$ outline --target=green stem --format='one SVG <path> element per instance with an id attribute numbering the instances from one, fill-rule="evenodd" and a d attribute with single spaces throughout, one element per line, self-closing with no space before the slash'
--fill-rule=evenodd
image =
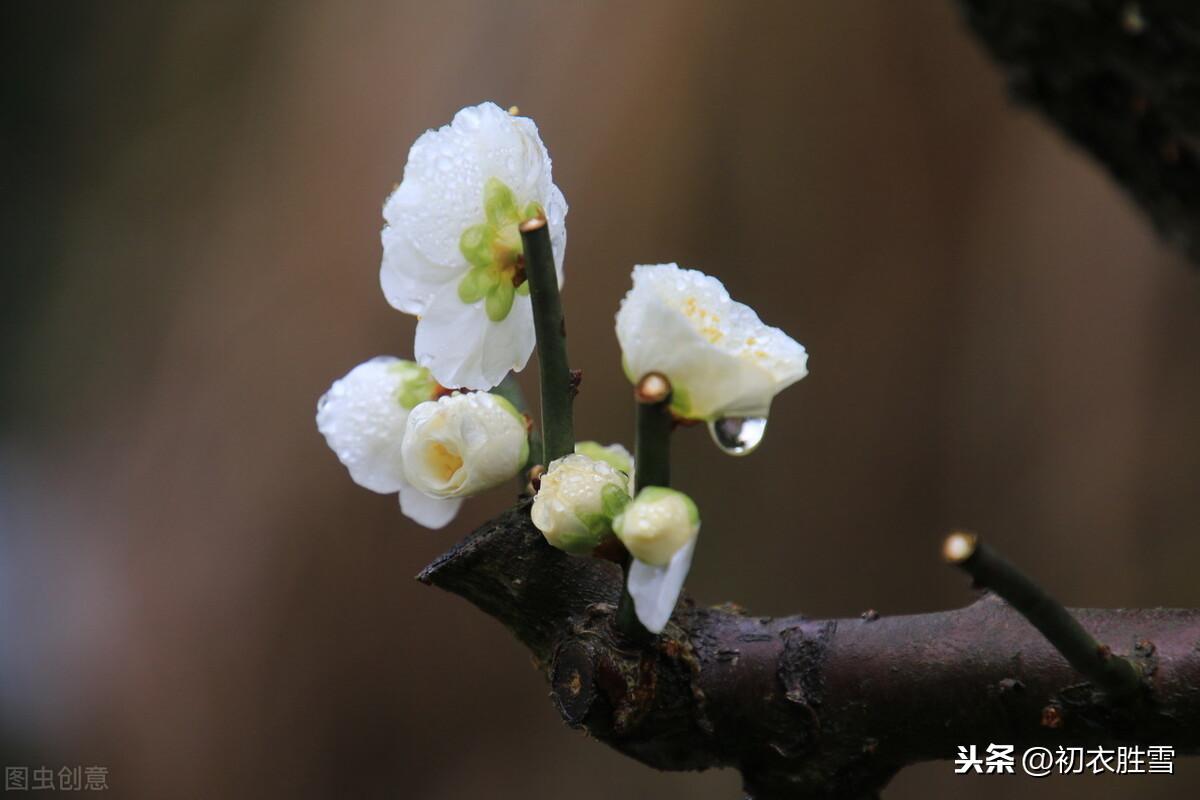
<path id="1" fill-rule="evenodd" d="M 636 410 L 635 461 L 635 494 L 646 486 L 670 487 L 670 437 L 674 423 L 670 410 L 670 385 L 664 376 L 653 374 L 642 378 L 635 389 Z M 633 600 L 628 591 L 628 572 L 632 559 L 627 552 L 622 562 L 624 576 L 622 592 L 617 612 L 617 627 L 626 637 L 636 643 L 648 642 L 653 636 L 637 618 Z"/>
<path id="2" fill-rule="evenodd" d="M 665 395 L 661 392 L 654 393 L 648 401 L 642 398 L 640 392 L 634 392 L 638 398 L 637 407 L 635 447 L 635 493 L 647 486 L 670 487 L 670 437 L 674 423 L 669 407 L 670 391 L 668 383 Z M 638 386 L 646 384 L 649 380 L 642 380 Z"/>
<path id="3" fill-rule="evenodd" d="M 543 464 L 572 453 L 575 445 L 573 426 L 573 393 L 566 349 L 566 336 L 556 269 L 546 220 L 540 216 L 521 223 L 520 232 L 523 242 L 526 276 L 529 283 L 540 367 Z"/>
<path id="4" fill-rule="evenodd" d="M 946 539 L 943 548 L 944 559 L 971 575 L 976 586 L 991 590 L 1024 616 L 1075 669 L 1091 682 L 1103 688 L 1111 697 L 1119 698 L 1133 695 L 1142 685 L 1139 671 L 1129 659 L 1115 655 L 1086 631 L 1074 616 L 1042 588 L 1015 566 L 981 542 L 973 533 L 955 532 Z"/>

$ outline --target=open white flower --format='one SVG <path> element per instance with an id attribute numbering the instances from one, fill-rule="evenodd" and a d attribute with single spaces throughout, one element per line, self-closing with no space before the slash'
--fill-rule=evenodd
<path id="1" fill-rule="evenodd" d="M 461 501 L 431 498 L 414 489 L 405 478 L 402 457 L 402 442 L 411 408 L 434 397 L 438 387 L 427 370 L 412 362 L 382 355 L 359 365 L 334 383 L 318 402 L 316 419 L 318 428 L 355 483 L 377 493 L 399 493 L 401 509 L 406 516 L 427 527 L 440 529 L 456 515 Z"/>
<path id="2" fill-rule="evenodd" d="M 576 453 L 552 461 L 540 481 L 540 485 L 531 507 L 531 519 L 550 544 L 571 554 L 588 554 L 612 531 L 612 520 L 630 500 L 628 475 L 607 462 Z"/>
<path id="3" fill-rule="evenodd" d="M 634 557 L 628 575 L 627 585 L 639 620 L 650 632 L 659 633 L 663 629 L 675 605 L 690 567 L 700 526 L 698 510 L 695 504 L 686 494 L 668 488 L 651 486 L 642 489 L 613 521 L 613 530 Z"/>
<path id="4" fill-rule="evenodd" d="M 416 358 L 443 386 L 487 389 L 497 385 L 509 371 L 525 367 L 535 342 L 528 283 L 524 281 L 523 248 L 517 225 L 542 213 L 547 218 L 559 283 L 566 240 L 566 201 L 552 181 L 551 160 L 532 120 L 512 115 L 490 102 L 460 110 L 449 125 L 425 133 L 412 145 L 402 181 L 385 203 L 381 286 L 389 304 L 404 312 L 419 315 L 414 349 Z"/>
<path id="5" fill-rule="evenodd" d="M 528 460 L 529 448 L 526 420 L 506 399 L 494 394 L 477 392 L 447 396 L 416 406 L 409 415 L 401 449 L 405 478 L 415 488 L 434 498 L 459 498 L 479 493 L 515 477 Z"/>
<path id="6" fill-rule="evenodd" d="M 668 377 L 672 387 L 671 411 L 682 418 L 713 421 L 725 418 L 765 418 L 775 394 L 807 375 L 807 354 L 804 347 L 777 328 L 764 325 L 752 309 L 731 299 L 720 281 L 699 271 L 682 269 L 675 264 L 636 266 L 633 271 L 633 287 L 623 300 L 615 322 L 627 377 L 636 384 L 647 373 L 658 372 Z"/>

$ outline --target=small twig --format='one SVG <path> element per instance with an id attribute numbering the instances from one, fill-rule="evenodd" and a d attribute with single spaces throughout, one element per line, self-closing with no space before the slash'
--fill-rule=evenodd
<path id="1" fill-rule="evenodd" d="M 523 222 L 519 228 L 523 243 L 526 274 L 530 288 L 540 369 L 543 456 L 540 462 L 545 464 L 574 452 L 572 377 L 567 358 L 565 329 L 556 269 L 546 220 L 540 216 Z"/>
<path id="2" fill-rule="evenodd" d="M 1069 611 L 1020 570 L 981 542 L 975 534 L 955 531 L 947 537 L 943 545 L 943 556 L 946 561 L 968 573 L 973 579 L 976 586 L 993 591 L 1024 616 L 1077 671 L 1114 698 L 1130 696 L 1142 686 L 1139 672 L 1130 660 L 1114 654 L 1087 632 Z"/>
<path id="3" fill-rule="evenodd" d="M 635 494 L 646 486 L 670 486 L 670 458 L 669 454 L 670 436 L 674 423 L 669 408 L 671 389 L 670 381 L 659 373 L 649 373 L 641 378 L 635 387 L 634 393 L 637 409 L 635 448 Z M 633 601 L 627 587 L 631 556 L 626 552 L 621 562 L 625 579 L 617 614 L 618 629 L 634 642 L 644 642 L 654 637 L 637 618 Z"/>
<path id="4" fill-rule="evenodd" d="M 641 377 L 634 391 L 637 408 L 635 448 L 635 492 L 647 486 L 669 487 L 670 483 L 670 457 L 669 453 L 670 437 L 674 423 L 669 408 L 672 390 L 669 380 L 660 373 L 653 372 Z"/>

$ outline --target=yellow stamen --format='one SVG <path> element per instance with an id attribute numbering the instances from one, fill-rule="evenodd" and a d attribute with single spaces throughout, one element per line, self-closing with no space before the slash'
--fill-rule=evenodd
<path id="1" fill-rule="evenodd" d="M 463 465 L 463 460 L 458 454 L 451 451 L 439 442 L 434 442 L 429 445 L 426 454 L 426 462 L 431 471 L 443 482 L 448 482 L 451 478 Z"/>

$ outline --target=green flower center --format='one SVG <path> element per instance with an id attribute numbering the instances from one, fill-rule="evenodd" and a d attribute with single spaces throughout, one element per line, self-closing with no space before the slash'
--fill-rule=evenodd
<path id="1" fill-rule="evenodd" d="M 482 300 L 489 319 L 495 322 L 503 321 L 510 313 L 516 294 L 529 295 L 529 286 L 525 278 L 523 246 L 518 226 L 523 221 L 544 213 L 539 203 L 531 202 L 522 210 L 518 210 L 515 196 L 509 187 L 496 178 L 490 178 L 484 186 L 484 205 L 486 222 L 467 228 L 460 237 L 459 248 L 471 268 L 458 284 L 458 296 L 463 303 L 472 304 Z"/>
<path id="2" fill-rule="evenodd" d="M 398 376 L 399 380 L 394 396 L 399 405 L 410 410 L 420 403 L 430 400 L 435 396 L 438 385 L 427 369 L 413 362 L 401 360 L 388 367 L 392 373 Z"/>

